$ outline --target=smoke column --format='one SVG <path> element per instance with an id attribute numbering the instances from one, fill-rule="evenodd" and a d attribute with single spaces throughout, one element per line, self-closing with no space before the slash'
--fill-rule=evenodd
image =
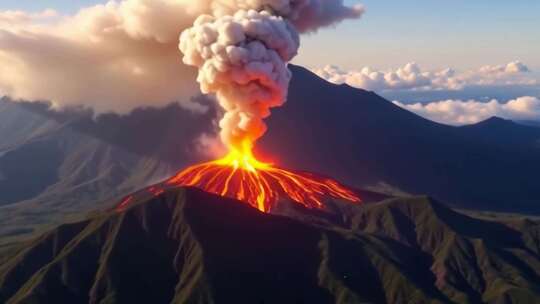
<path id="1" fill-rule="evenodd" d="M 344 7 L 342 1 L 306 0 L 219 0 L 208 3 L 211 13 L 199 16 L 192 27 L 181 33 L 179 48 L 184 55 L 183 63 L 199 68 L 198 79 L 203 94 L 215 93 L 221 107 L 226 111 L 220 123 L 222 141 L 231 151 L 250 152 L 254 144 L 267 130 L 264 121 L 270 114 L 271 108 L 282 106 L 286 100 L 291 74 L 286 65 L 297 55 L 300 44 L 299 31 L 313 31 L 322 26 L 329 25 L 346 18 L 358 18 L 363 12 L 361 7 L 352 8 Z"/>

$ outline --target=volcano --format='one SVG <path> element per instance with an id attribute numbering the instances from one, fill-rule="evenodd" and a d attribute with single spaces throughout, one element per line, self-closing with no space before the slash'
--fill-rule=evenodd
<path id="1" fill-rule="evenodd" d="M 311 209 L 324 209 L 324 199 L 329 197 L 348 201 L 352 203 L 358 203 L 362 201 L 356 191 L 332 179 L 305 172 L 298 173 L 277 167 L 271 164 L 258 161 L 248 148 L 243 152 L 233 151 L 223 158 L 218 160 L 192 166 L 178 173 L 163 183 L 150 187 L 143 191 L 153 195 L 158 195 L 170 188 L 187 187 L 195 187 L 210 193 L 242 201 L 263 212 L 270 212 L 280 200 L 286 199 Z M 118 210 L 124 210 L 133 200 L 133 196 L 128 196 L 118 205 Z"/>

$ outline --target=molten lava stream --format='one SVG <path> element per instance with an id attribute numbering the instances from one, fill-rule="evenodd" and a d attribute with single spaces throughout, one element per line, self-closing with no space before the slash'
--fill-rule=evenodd
<path id="1" fill-rule="evenodd" d="M 308 174 L 300 174 L 278 168 L 268 164 L 257 161 L 250 153 L 232 153 L 223 159 L 190 167 L 183 171 L 166 182 L 170 186 L 193 186 L 212 193 L 246 202 L 263 212 L 268 212 L 273 208 L 280 198 L 288 198 L 308 208 L 323 208 L 323 199 L 328 196 L 355 202 L 362 202 L 355 192 L 331 179 L 314 177 Z"/>

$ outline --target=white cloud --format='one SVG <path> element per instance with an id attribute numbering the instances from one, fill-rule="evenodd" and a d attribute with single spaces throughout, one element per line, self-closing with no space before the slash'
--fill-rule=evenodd
<path id="1" fill-rule="evenodd" d="M 131 0 L 97 5 L 83 9 L 73 16 L 59 16 L 49 11 L 34 14 L 23 12 L 1 12 L 0 21 L 0 92 L 15 99 L 36 100 L 51 100 L 55 106 L 85 105 L 94 108 L 97 112 L 112 111 L 125 113 L 136 107 L 150 104 L 161 106 L 180 99 L 189 102 L 189 97 L 199 92 L 195 83 L 195 71 L 183 65 L 177 46 L 179 33 L 189 25 L 199 12 L 186 9 L 187 1 L 159 0 Z"/>
<path id="2" fill-rule="evenodd" d="M 528 67 L 521 62 L 519 61 L 515 61 L 506 65 L 490 66 L 485 66 L 480 69 L 480 72 L 483 74 L 499 75 L 510 74 L 525 73 L 530 71 Z"/>
<path id="3" fill-rule="evenodd" d="M 417 103 L 413 104 L 406 104 L 394 100 L 394 104 L 426 118 L 441 123 L 453 125 L 460 125 L 473 124 L 495 116 L 502 118 L 519 121 L 540 121 L 540 99 L 535 97 L 525 96 L 503 103 L 496 100 L 492 100 L 488 102 L 484 102 L 473 100 L 466 101 L 458 100 L 448 100 L 433 102 L 426 104 Z"/>
<path id="4" fill-rule="evenodd" d="M 448 90 L 457 91 L 474 86 L 498 86 L 521 85 L 531 86 L 536 85 L 540 85 L 539 81 L 530 77 L 528 67 L 520 61 L 514 61 L 505 65 L 491 66 L 484 66 L 477 70 L 459 73 L 450 68 L 437 71 L 424 71 L 417 63 L 410 63 L 395 70 L 391 70 L 381 71 L 366 67 L 356 71 L 346 71 L 334 66 L 327 66 L 323 68 L 312 70 L 319 76 L 331 82 L 338 84 L 347 84 L 354 87 L 380 92 L 397 91 L 427 91 Z"/>

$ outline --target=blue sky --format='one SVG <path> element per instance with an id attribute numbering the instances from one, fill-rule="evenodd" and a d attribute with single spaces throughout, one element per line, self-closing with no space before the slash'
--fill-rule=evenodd
<path id="1" fill-rule="evenodd" d="M 528 0 L 503 1 L 499 0 L 464 0 L 444 1 L 422 0 L 410 1 L 388 0 L 364 0 L 367 12 L 362 20 L 343 24 L 336 29 L 323 31 L 316 36 L 305 38 L 303 60 L 315 62 L 329 61 L 326 58 L 342 66 L 362 66 L 369 65 L 382 68 L 391 67 L 413 61 L 430 68 L 451 66 L 462 69 L 476 67 L 486 64 L 500 64 L 514 60 L 520 60 L 533 67 L 540 67 L 540 1 Z M 326 48 L 326 53 L 308 52 L 323 44 L 338 47 Z M 347 56 L 339 56 L 345 52 Z"/>
<path id="2" fill-rule="evenodd" d="M 81 7 L 98 3 L 103 3 L 106 1 L 94 0 L 2 0 L 0 3 L 0 9 L 13 9 L 26 10 L 37 11 L 42 10 L 48 8 L 52 8 L 64 12 L 75 12 Z"/>
<path id="3" fill-rule="evenodd" d="M 444 1 L 422 0 L 411 1 L 393 0 L 363 0 L 368 11 L 362 20 L 347 22 L 335 28 L 324 30 L 314 35 L 304 37 L 301 53 L 295 62 L 310 66 L 334 64 L 347 68 L 356 68 L 370 65 L 377 68 L 392 68 L 414 61 L 428 69 L 450 67 L 461 69 L 475 68 L 488 64 L 501 64 L 516 60 L 521 60 L 537 72 L 540 68 L 540 0 L 516 0 L 512 1 L 494 0 L 464 0 Z M 106 1 L 100 0 L 1 0 L 0 9 L 40 10 L 46 8 L 52 8 L 65 13 L 72 13 L 81 7 Z M 346 0 L 350 4 L 359 2 L 351 0 Z"/>

